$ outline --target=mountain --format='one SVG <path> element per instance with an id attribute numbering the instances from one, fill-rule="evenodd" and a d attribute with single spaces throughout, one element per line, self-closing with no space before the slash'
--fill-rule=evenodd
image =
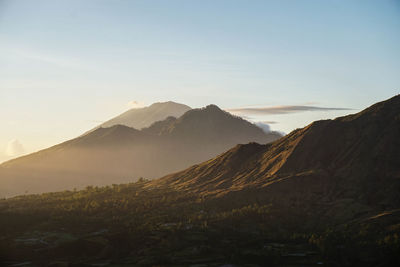
<path id="1" fill-rule="evenodd" d="M 162 121 L 156 122 L 149 127 L 138 130 L 122 125 L 116 125 L 106 128 L 100 128 L 79 137 L 41 151 L 6 162 L 0 165 L 0 196 L 10 196 L 18 194 L 56 191 L 75 188 L 81 188 L 88 185 L 103 185 L 135 181 L 141 177 L 152 179 L 179 170 L 217 155 L 239 143 L 247 143 L 251 141 L 266 143 L 281 138 L 279 134 L 272 132 L 267 134 L 253 124 L 247 121 L 223 111 L 213 104 L 204 108 L 190 110 L 177 119 L 173 117 L 168 117 Z"/>
<path id="2" fill-rule="evenodd" d="M 105 266 L 321 266 L 400 266 L 400 95 L 387 100 L 376 104 L 359 113 L 331 120 L 317 121 L 269 144 L 253 143 L 238 145 L 216 157 L 178 172 L 150 181 L 142 179 L 133 183 L 98 188 L 88 187 L 84 190 L 22 196 L 0 200 L 0 259 L 12 266 L 29 263 L 39 266 L 91 266 L 101 264 Z M 188 140 L 193 126 L 203 129 L 205 139 L 215 137 L 215 129 L 209 133 L 205 130 L 218 125 L 217 121 L 229 115 L 213 106 L 192 111 L 177 119 L 171 118 L 146 129 L 154 136 L 164 136 L 177 140 Z M 116 138 L 107 138 L 117 131 L 121 140 L 131 140 L 131 135 L 141 142 L 148 136 L 142 132 L 119 126 L 111 130 L 103 129 L 94 138 L 78 141 L 86 146 L 91 146 L 97 142 L 112 144 Z M 230 121 L 242 125 L 237 127 L 239 134 L 248 122 L 229 116 Z M 200 122 L 192 126 L 190 118 L 195 118 Z M 200 140 L 196 131 L 195 140 Z"/>
<path id="3" fill-rule="evenodd" d="M 124 125 L 133 128 L 137 129 L 141 129 L 145 127 L 148 127 L 155 122 L 163 120 L 170 116 L 179 117 L 191 109 L 189 106 L 182 104 L 170 101 L 164 102 L 155 103 L 147 107 L 139 108 L 134 108 L 127 111 L 103 123 L 94 129 L 102 127 L 109 127 L 117 125 Z"/>
<path id="4" fill-rule="evenodd" d="M 201 194 L 214 195 L 228 194 L 237 191 L 245 192 L 257 190 L 263 193 L 258 198 L 265 198 L 269 201 L 279 201 L 279 205 L 292 205 L 294 201 L 308 212 L 319 210 L 321 219 L 345 221 L 364 213 L 400 208 L 400 132 L 400 95 L 376 104 L 359 113 L 330 120 L 317 121 L 302 129 L 296 130 L 284 137 L 272 143 L 263 145 L 254 143 L 238 145 L 221 155 L 203 163 L 191 167 L 183 171 L 153 181 L 154 186 L 169 185 L 178 190 L 187 190 Z"/>

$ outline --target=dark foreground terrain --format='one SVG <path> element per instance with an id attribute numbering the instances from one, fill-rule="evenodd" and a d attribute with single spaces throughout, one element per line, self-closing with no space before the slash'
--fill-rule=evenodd
<path id="1" fill-rule="evenodd" d="M 243 192 L 219 198 L 204 198 L 171 190 L 146 188 L 149 182 L 136 182 L 138 183 L 99 188 L 88 188 L 84 191 L 53 193 L 16 198 L 1 202 L 1 215 L 0 219 L 2 235 L 0 241 L 1 260 L 5 266 L 166 266 L 221 266 L 225 264 L 233 264 L 239 266 L 356 266 L 395 266 L 399 261 L 400 211 L 390 211 L 372 216 L 363 216 L 358 219 L 337 225 L 319 222 L 318 214 L 305 214 L 303 210 L 292 207 L 280 207 L 250 198 L 258 192 Z M 248 203 L 239 204 L 239 199 L 244 198 L 247 193 Z"/>
<path id="2" fill-rule="evenodd" d="M 237 146 L 215 158 L 182 171 L 151 181 L 141 179 L 135 183 L 102 187 L 89 187 L 84 190 L 22 196 L 0 201 L 0 259 L 7 266 L 237 266 L 400 266 L 400 95 L 379 103 L 359 113 L 331 120 L 317 121 L 270 144 L 264 145 L 253 143 Z"/>

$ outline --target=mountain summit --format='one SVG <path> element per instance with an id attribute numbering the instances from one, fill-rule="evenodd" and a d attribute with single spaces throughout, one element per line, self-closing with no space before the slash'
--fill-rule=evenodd
<path id="1" fill-rule="evenodd" d="M 189 107 L 189 106 L 171 101 L 165 102 L 158 102 L 151 105 L 147 107 L 139 108 L 133 108 L 103 123 L 95 128 L 106 127 L 110 127 L 118 124 L 123 125 L 140 130 L 145 127 L 148 127 L 155 122 L 163 120 L 170 116 L 179 117 L 192 108 Z"/>
<path id="2" fill-rule="evenodd" d="M 257 126 L 241 118 L 222 110 L 217 105 L 209 105 L 203 108 L 190 110 L 163 129 L 163 134 L 172 137 L 191 142 L 198 142 L 202 140 L 203 142 L 215 140 L 220 140 L 222 144 L 227 143 L 227 138 L 231 144 L 232 143 L 238 144 L 241 143 L 247 143 L 250 141 L 262 143 L 268 143 L 280 137 L 280 135 L 274 132 L 266 134 Z M 249 140 L 248 136 L 252 136 L 251 140 Z"/>

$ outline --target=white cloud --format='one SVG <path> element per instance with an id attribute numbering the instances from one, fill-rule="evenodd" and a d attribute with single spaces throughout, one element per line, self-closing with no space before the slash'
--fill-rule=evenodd
<path id="1" fill-rule="evenodd" d="M 271 131 L 271 129 L 270 125 L 266 124 L 268 123 L 261 122 L 258 122 L 254 123 L 266 133 L 270 133 Z"/>
<path id="2" fill-rule="evenodd" d="M 131 100 L 128 104 L 130 108 L 141 108 L 145 107 L 145 104 L 141 102 L 134 100 L 132 102 Z"/>
<path id="3" fill-rule="evenodd" d="M 22 155 L 25 151 L 23 145 L 16 139 L 12 139 L 14 140 L 9 141 L 6 147 L 5 154 L 8 156 L 17 156 Z"/>

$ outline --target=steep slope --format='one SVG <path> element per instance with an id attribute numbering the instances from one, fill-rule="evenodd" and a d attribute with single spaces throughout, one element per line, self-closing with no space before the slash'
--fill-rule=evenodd
<path id="1" fill-rule="evenodd" d="M 202 109 L 190 110 L 178 119 L 171 117 L 155 123 L 151 126 L 142 130 L 138 130 L 122 125 L 117 125 L 107 128 L 100 128 L 77 138 L 38 152 L 3 163 L 0 167 L 0 196 L 11 196 L 16 194 L 45 192 L 76 188 L 81 188 L 88 185 L 102 185 L 135 181 L 141 177 L 152 179 L 179 170 L 217 155 L 225 151 L 236 144 L 256 141 L 265 143 L 277 139 L 281 135 L 274 133 L 267 134 L 254 125 L 242 119 L 225 112 L 213 105 Z"/>
<path id="2" fill-rule="evenodd" d="M 225 151 L 237 144 L 243 144 L 251 142 L 257 142 L 263 144 L 271 142 L 280 138 L 281 134 L 274 132 L 266 133 L 261 129 L 255 125 L 239 117 L 233 115 L 220 109 L 215 105 L 210 105 L 204 108 L 191 110 L 187 112 L 179 118 L 171 123 L 163 127 L 160 134 L 174 141 L 177 146 L 184 150 L 189 158 L 196 158 L 195 164 L 211 157 L 208 155 L 216 155 Z"/>
<path id="3" fill-rule="evenodd" d="M 200 193 L 206 195 L 225 195 L 235 192 L 250 192 L 260 198 L 265 198 L 273 201 L 278 199 L 280 205 L 293 205 L 294 202 L 311 212 L 318 205 L 327 206 L 323 209 L 326 218 L 334 215 L 340 219 L 345 220 L 364 212 L 400 208 L 400 139 L 400 96 L 396 96 L 388 100 L 378 103 L 359 113 L 331 120 L 317 121 L 302 129 L 297 130 L 275 142 L 265 145 L 254 144 L 238 145 L 220 156 L 180 172 L 153 181 L 151 186 L 171 186 L 177 189 Z M 262 192 L 261 196 L 253 193 L 254 190 Z M 345 214 L 349 209 L 354 210 Z"/>
<path id="4" fill-rule="evenodd" d="M 170 116 L 165 119 L 161 121 L 158 121 L 154 123 L 148 127 L 142 129 L 142 131 L 148 133 L 156 135 L 160 135 L 164 134 L 166 128 L 167 130 L 177 119 L 176 117 Z"/>
<path id="5" fill-rule="evenodd" d="M 141 129 L 149 126 L 155 122 L 163 120 L 170 116 L 175 117 L 179 117 L 191 109 L 189 106 L 182 104 L 170 101 L 164 102 L 155 103 L 147 107 L 141 108 L 134 108 L 127 111 L 103 123 L 94 129 L 102 127 L 110 127 L 116 125 L 123 125 L 137 129 Z"/>

